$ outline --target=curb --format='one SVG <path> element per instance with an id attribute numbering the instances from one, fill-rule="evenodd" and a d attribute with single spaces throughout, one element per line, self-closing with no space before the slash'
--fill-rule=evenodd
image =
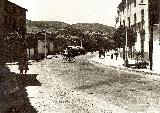
<path id="1" fill-rule="evenodd" d="M 159 74 L 155 72 L 146 72 L 141 70 L 124 67 L 116 66 L 111 66 L 103 64 L 102 63 L 91 60 L 89 60 L 89 62 L 95 65 L 95 63 L 98 64 L 102 65 L 108 68 L 110 68 L 117 69 L 122 71 L 133 72 L 138 74 L 147 75 L 153 75 L 160 76 L 160 74 Z"/>

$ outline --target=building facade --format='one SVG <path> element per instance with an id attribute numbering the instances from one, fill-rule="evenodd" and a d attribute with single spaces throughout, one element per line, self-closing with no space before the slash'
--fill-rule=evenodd
<path id="1" fill-rule="evenodd" d="M 132 54 L 135 54 L 135 52 L 140 52 L 141 54 L 142 59 L 150 63 L 151 68 L 151 70 L 153 66 L 155 68 L 154 63 L 155 65 L 155 59 L 158 60 L 156 57 L 157 55 L 158 54 L 160 54 L 160 50 L 159 53 L 158 53 L 154 49 L 156 45 L 155 46 L 155 41 L 158 40 L 159 30 L 158 24 L 160 19 L 159 18 L 159 1 L 157 0 L 122 0 L 117 8 L 117 15 L 118 15 L 116 19 L 116 28 L 117 28 L 122 25 L 131 28 L 136 34 L 136 40 L 135 44 L 132 48 L 128 48 L 128 50 L 133 49 Z M 155 57 L 155 51 L 156 53 L 156 55 Z"/>
<path id="2" fill-rule="evenodd" d="M 26 9 L 19 6 L 14 3 L 11 2 L 7 0 L 0 0 L 0 41 L 1 51 L 0 49 L 1 54 L 0 54 L 2 59 L 0 60 L 6 62 L 12 60 L 17 59 L 22 55 L 20 54 L 26 52 L 25 47 L 25 43 L 26 25 Z"/>
<path id="3" fill-rule="evenodd" d="M 27 49 L 27 55 L 29 56 L 27 56 L 29 60 L 40 60 L 45 58 L 45 51 L 47 55 L 51 55 L 55 54 L 55 50 L 54 45 L 52 41 L 48 41 L 46 42 L 43 40 L 37 40 L 36 43 L 36 47 L 28 48 Z M 46 44 L 46 49 L 45 47 Z"/>

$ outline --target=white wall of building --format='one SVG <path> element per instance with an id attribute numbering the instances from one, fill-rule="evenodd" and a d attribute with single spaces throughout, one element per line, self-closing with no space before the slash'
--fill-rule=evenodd
<path id="1" fill-rule="evenodd" d="M 160 26 L 156 26 L 154 27 L 153 38 L 153 70 L 158 71 L 160 72 Z"/>
<path id="2" fill-rule="evenodd" d="M 34 49 L 32 48 L 33 49 L 28 49 L 27 47 L 27 58 L 30 59 L 34 59 Z"/>
<path id="3" fill-rule="evenodd" d="M 130 17 L 130 26 L 134 25 L 135 24 L 134 17 L 135 13 L 136 15 L 136 24 L 142 21 L 141 12 L 143 8 L 144 10 L 144 21 L 145 21 L 143 29 L 145 30 L 145 36 L 144 47 L 144 51 L 147 55 L 148 53 L 147 58 L 149 55 L 149 26 L 148 11 L 148 0 L 142 0 L 144 1 L 142 6 L 141 4 L 140 6 L 141 0 L 136 0 L 136 8 L 133 1 L 133 3 L 129 5 L 128 12 L 126 7 L 124 11 L 123 13 L 123 11 L 119 12 L 119 21 L 116 26 L 117 29 L 120 25 L 120 22 L 122 26 L 123 24 L 123 20 L 125 20 L 125 25 L 129 26 L 128 25 L 128 17 Z M 138 26 L 137 28 L 137 42 L 135 44 L 135 50 L 137 51 L 141 51 L 141 40 L 140 33 L 138 29 Z M 126 5 L 124 6 L 125 8 L 126 6 Z"/>
<path id="4" fill-rule="evenodd" d="M 45 56 L 45 50 L 47 55 L 48 51 L 46 47 L 45 49 L 45 44 L 48 44 L 44 42 L 46 41 L 43 41 L 39 40 L 38 43 L 38 57 L 41 57 L 42 55 Z"/>
<path id="5" fill-rule="evenodd" d="M 154 42 L 153 49 L 153 70 L 158 71 L 160 72 L 160 41 L 159 40 L 155 40 Z"/>
<path id="6" fill-rule="evenodd" d="M 149 15 L 147 14 L 149 14 L 148 10 L 149 12 L 148 5 L 148 0 L 143 0 L 143 5 L 140 5 L 140 1 L 142 0 L 136 0 L 136 7 L 134 6 L 134 2 L 129 6 L 128 13 L 128 17 L 130 17 L 130 23 L 131 21 L 130 25 L 134 25 L 134 14 L 136 14 L 137 18 L 136 24 L 137 23 L 141 22 L 142 18 L 141 17 L 141 12 L 143 8 L 144 10 L 144 21 L 145 21 L 144 25 L 145 35 L 144 48 L 144 52 L 148 54 L 148 58 L 149 56 L 149 41 L 150 37 L 149 30 Z M 160 16 L 159 19 L 159 25 L 155 26 L 154 25 L 153 36 L 153 70 L 158 71 L 160 71 L 159 68 L 160 70 Z M 128 25 L 128 23 L 126 23 L 127 19 L 126 21 L 127 11 L 125 7 L 124 13 L 122 10 L 119 14 L 119 21 L 116 25 L 116 27 L 117 29 L 119 25 L 120 27 L 120 21 L 122 26 L 123 24 L 123 20 L 125 20 L 126 25 Z M 136 51 L 141 51 L 141 39 L 140 34 L 137 28 L 137 40 L 135 44 L 135 47 Z M 160 8 L 160 1 L 158 5 Z"/>

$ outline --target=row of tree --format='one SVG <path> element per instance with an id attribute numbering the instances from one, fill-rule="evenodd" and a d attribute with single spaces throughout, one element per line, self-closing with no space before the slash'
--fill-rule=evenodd
<path id="1" fill-rule="evenodd" d="M 106 34 L 102 32 L 100 32 L 86 31 L 82 29 L 78 29 L 72 26 L 68 26 L 63 29 L 61 29 L 55 32 L 47 32 L 47 39 L 53 42 L 56 47 L 60 47 L 62 51 L 64 49 L 71 44 L 72 45 L 80 46 L 82 42 L 83 47 L 88 51 L 96 51 L 103 48 L 107 50 L 109 50 L 119 48 L 124 48 L 126 43 L 126 28 L 125 26 L 121 26 L 115 30 L 116 31 L 112 34 Z M 34 43 L 38 40 L 44 40 L 45 38 L 44 31 L 40 31 L 42 32 L 32 33 L 28 33 L 27 36 L 27 43 L 29 48 L 32 48 L 37 45 Z M 128 28 L 127 29 L 128 43 L 128 47 L 132 47 L 134 44 L 136 40 L 136 34 L 132 29 Z M 71 37 L 74 36 L 74 38 Z"/>
<path id="2" fill-rule="evenodd" d="M 55 46 L 59 47 L 63 50 L 67 46 L 71 44 L 72 45 L 78 45 L 80 46 L 82 42 L 83 47 L 88 51 L 95 51 L 100 49 L 103 48 L 107 50 L 118 48 L 123 48 L 125 47 L 126 39 L 125 40 L 126 34 L 126 28 L 125 26 L 121 26 L 115 30 L 113 27 L 111 27 L 101 24 L 95 23 L 91 24 L 87 23 L 81 23 L 70 25 L 66 23 L 61 22 L 49 21 L 28 21 L 27 24 L 27 30 L 31 32 L 27 34 L 27 41 L 29 48 L 31 48 L 36 45 L 34 42 L 37 40 L 44 40 L 44 32 L 40 30 L 42 29 L 47 31 L 47 39 L 52 41 L 53 42 Z M 127 29 L 128 43 L 128 47 L 129 47 L 133 46 L 136 40 L 136 34 L 132 29 L 128 28 Z M 38 32 L 35 32 L 35 27 Z M 74 39 L 73 37 L 74 35 Z"/>
<path id="3" fill-rule="evenodd" d="M 62 48 L 61 50 L 65 49 L 67 46 L 71 45 L 80 46 L 82 42 L 82 44 L 86 51 L 96 51 L 100 49 L 100 48 L 111 49 L 113 44 L 111 40 L 112 40 L 111 35 L 103 33 L 104 32 L 96 31 L 98 32 L 90 31 L 86 31 L 83 29 L 76 28 L 72 26 L 68 26 L 66 27 L 58 30 L 54 32 L 49 32 L 48 28 L 47 30 L 46 28 L 47 40 L 51 40 L 56 47 L 60 47 Z M 38 40 L 44 40 L 45 38 L 45 34 L 44 36 L 45 31 L 39 31 L 41 32 L 33 33 L 27 33 L 27 43 L 29 48 L 34 48 L 35 44 L 36 46 L 35 42 Z"/>
<path id="4" fill-rule="evenodd" d="M 126 29 L 126 27 L 121 25 L 119 28 L 117 28 L 112 37 L 115 43 L 114 44 L 114 48 L 124 48 L 126 44 L 126 32 L 127 34 L 127 46 L 130 47 L 131 47 L 135 44 L 137 35 L 135 31 L 134 33 L 134 30 L 130 28 L 127 27 Z"/>

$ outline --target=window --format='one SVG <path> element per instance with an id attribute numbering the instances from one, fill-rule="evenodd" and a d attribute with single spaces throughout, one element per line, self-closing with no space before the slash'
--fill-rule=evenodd
<path id="1" fill-rule="evenodd" d="M 134 7 L 136 7 L 136 0 L 134 0 Z"/>
<path id="2" fill-rule="evenodd" d="M 123 20 L 123 24 L 125 27 L 125 20 Z"/>
<path id="3" fill-rule="evenodd" d="M 128 17 L 128 26 L 130 29 L 130 17 Z"/>
<path id="4" fill-rule="evenodd" d="M 127 5 L 128 10 L 129 8 L 129 6 L 130 4 L 128 0 Z"/>
<path id="5" fill-rule="evenodd" d="M 143 1 L 145 0 L 141 0 L 140 4 L 141 3 L 145 2 Z"/>
<path id="6" fill-rule="evenodd" d="M 123 6 L 123 14 L 125 9 Z"/>
<path id="7" fill-rule="evenodd" d="M 144 23 L 144 9 L 142 9 L 141 12 L 141 16 L 142 26 Z"/>
<path id="8" fill-rule="evenodd" d="M 137 19 L 136 12 L 134 15 L 134 24 L 136 24 Z"/>

